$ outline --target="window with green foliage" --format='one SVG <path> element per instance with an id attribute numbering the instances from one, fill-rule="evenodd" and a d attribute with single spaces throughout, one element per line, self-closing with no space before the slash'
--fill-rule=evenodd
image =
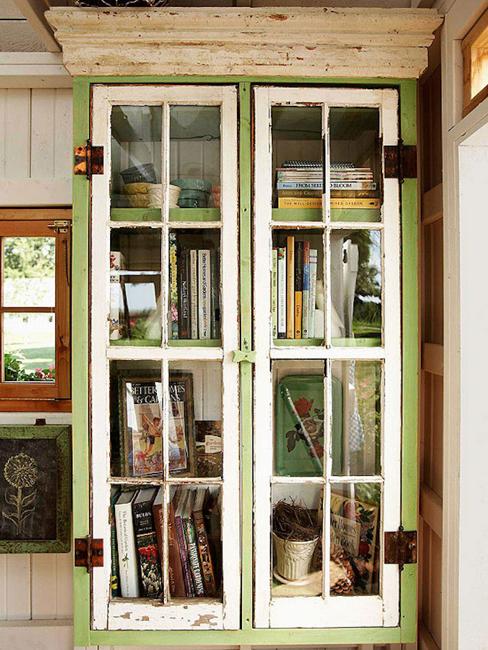
<path id="1" fill-rule="evenodd" d="M 69 395 L 69 220 L 66 227 L 60 227 L 55 219 L 36 219 L 31 217 L 25 220 L 12 220 L 5 218 L 0 221 L 0 252 L 2 276 L 0 310 L 1 323 L 0 338 L 2 353 L 2 367 L 0 387 L 0 397 L 11 399 L 67 399 Z"/>

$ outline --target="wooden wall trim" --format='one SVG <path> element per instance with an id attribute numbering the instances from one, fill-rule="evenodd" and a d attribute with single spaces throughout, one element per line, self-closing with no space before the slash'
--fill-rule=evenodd
<path id="1" fill-rule="evenodd" d="M 443 359 L 444 351 L 442 345 L 431 343 L 423 343 L 422 348 L 422 360 L 421 369 L 436 375 L 442 376 L 444 372 L 443 367 Z"/>
<path id="2" fill-rule="evenodd" d="M 443 188 L 442 183 L 440 183 L 431 189 L 423 193 L 422 200 L 421 220 L 423 225 L 427 225 L 441 219 L 443 215 L 443 206 L 442 202 L 443 198 Z"/>
<path id="3" fill-rule="evenodd" d="M 420 491 L 420 515 L 424 521 L 434 532 L 438 537 L 442 538 L 442 499 L 429 487 L 425 484 L 422 484 Z"/>

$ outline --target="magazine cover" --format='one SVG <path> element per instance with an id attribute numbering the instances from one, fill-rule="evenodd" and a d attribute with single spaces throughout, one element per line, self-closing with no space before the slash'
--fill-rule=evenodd
<path id="1" fill-rule="evenodd" d="M 170 410 L 168 444 L 169 469 L 170 473 L 183 473 L 192 471 L 194 442 L 193 437 L 193 402 L 192 379 L 191 373 L 177 372 L 171 372 L 169 379 L 169 388 Z"/>
<path id="2" fill-rule="evenodd" d="M 124 380 L 125 388 L 125 419 L 126 425 L 123 437 L 123 451 L 122 458 L 125 464 L 126 474 L 130 476 L 146 476 L 163 474 L 162 439 L 162 386 L 160 381 L 136 380 L 132 381 Z"/>

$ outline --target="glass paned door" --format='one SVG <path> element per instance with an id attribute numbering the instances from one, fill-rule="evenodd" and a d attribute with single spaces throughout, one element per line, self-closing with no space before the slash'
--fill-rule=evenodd
<path id="1" fill-rule="evenodd" d="M 390 90 L 261 87 L 255 90 L 254 225 L 254 331 L 256 355 L 254 413 L 255 597 L 254 622 L 258 628 L 397 626 L 399 621 L 399 567 L 384 564 L 384 532 L 398 529 L 400 522 L 401 438 L 400 221 L 398 179 L 384 179 L 382 144 L 395 145 L 398 139 L 398 92 Z"/>
<path id="2" fill-rule="evenodd" d="M 92 573 L 92 628 L 103 630 L 138 630 L 235 629 L 239 627 L 240 580 L 239 571 L 239 430 L 238 365 L 232 362 L 232 351 L 238 348 L 237 93 L 233 86 L 135 86 L 95 86 L 93 93 L 93 142 L 105 148 L 105 171 L 92 180 L 91 269 L 92 288 L 91 353 L 92 536 L 103 539 L 107 557 L 103 568 Z"/>

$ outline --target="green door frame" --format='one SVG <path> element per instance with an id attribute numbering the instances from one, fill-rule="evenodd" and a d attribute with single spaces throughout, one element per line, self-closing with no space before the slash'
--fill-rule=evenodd
<path id="1" fill-rule="evenodd" d="M 90 576 L 84 568 L 74 568 L 74 642 L 76 646 L 107 645 L 295 645 L 410 643 L 416 641 L 417 619 L 417 565 L 406 565 L 401 572 L 400 593 L 400 626 L 392 628 L 261 629 L 252 629 L 253 586 L 252 401 L 252 366 L 247 360 L 240 364 L 242 525 L 242 550 L 241 629 L 229 631 L 95 631 L 90 629 Z M 90 138 L 91 84 L 237 84 L 239 89 L 240 289 L 241 311 L 241 351 L 250 352 L 252 348 L 252 276 L 251 253 L 252 221 L 251 209 L 252 183 L 252 84 L 316 85 L 359 87 L 386 87 L 398 89 L 400 104 L 400 132 L 404 144 L 415 145 L 417 138 L 417 80 L 387 79 L 314 78 L 211 76 L 172 77 L 168 76 L 114 77 L 92 77 L 76 77 L 73 81 L 74 147 L 82 145 Z M 85 176 L 73 176 L 73 278 L 72 282 L 73 390 L 73 520 L 74 538 L 90 535 L 89 360 L 89 273 L 90 183 Z M 417 530 L 418 493 L 417 462 L 418 427 L 418 270 L 417 179 L 405 179 L 401 186 L 402 250 L 402 452 L 401 519 L 405 530 Z"/>

